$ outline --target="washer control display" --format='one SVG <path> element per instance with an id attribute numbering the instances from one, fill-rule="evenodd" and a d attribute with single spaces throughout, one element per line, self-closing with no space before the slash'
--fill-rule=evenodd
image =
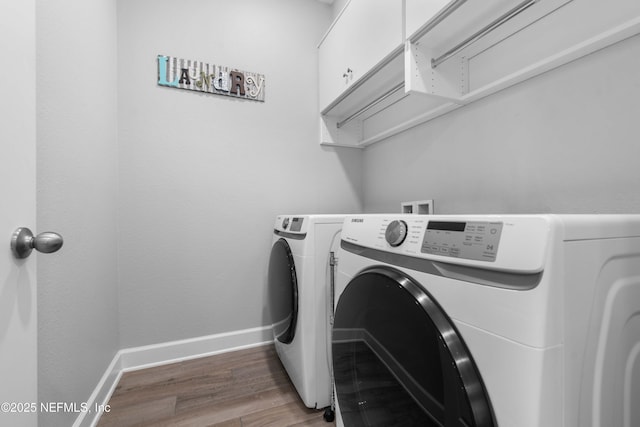
<path id="1" fill-rule="evenodd" d="M 496 259 L 503 223 L 499 222 L 461 222 L 439 221 L 429 221 L 423 240 L 421 248 L 421 253 L 467 259 L 492 262 Z"/>
<path id="2" fill-rule="evenodd" d="M 305 218 L 294 217 L 292 220 L 291 228 L 290 231 L 295 232 L 300 232 L 302 227 L 303 219 Z"/>

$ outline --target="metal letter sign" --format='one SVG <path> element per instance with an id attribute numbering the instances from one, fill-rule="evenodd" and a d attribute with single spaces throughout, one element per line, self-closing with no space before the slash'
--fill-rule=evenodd
<path id="1" fill-rule="evenodd" d="M 158 85 L 195 91 L 229 96 L 251 100 L 264 102 L 265 94 L 265 80 L 264 75 L 252 72 L 243 71 L 223 66 L 204 63 L 199 61 L 186 60 L 169 56 L 158 55 Z"/>

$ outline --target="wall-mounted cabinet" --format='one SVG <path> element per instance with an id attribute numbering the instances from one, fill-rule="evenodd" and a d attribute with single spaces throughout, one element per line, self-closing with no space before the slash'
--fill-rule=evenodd
<path id="1" fill-rule="evenodd" d="M 640 32 L 640 1 L 624 0 L 606 4 L 592 0 L 436 0 L 428 2 L 423 0 L 383 1 L 352 0 L 338 18 L 319 47 L 320 73 L 320 136 L 322 144 L 355 147 L 364 147 L 542 73 Z M 373 52 L 358 72 L 347 65 L 331 65 L 333 72 L 328 68 L 341 51 L 337 46 L 344 44 L 342 50 L 358 51 L 358 46 L 373 40 L 379 49 L 363 48 L 363 52 Z M 383 45 L 369 32 L 378 32 L 383 20 L 368 26 L 363 20 L 354 26 L 353 21 L 365 16 L 379 16 L 383 7 L 387 7 L 386 19 L 394 30 L 393 41 Z M 353 79 L 338 84 L 329 82 L 329 75 L 348 73 L 347 68 L 353 70 Z M 398 46 L 396 16 L 404 10 L 403 42 Z M 344 34 L 358 32 L 359 36 Z M 343 56 L 348 59 L 356 54 Z"/>
<path id="2" fill-rule="evenodd" d="M 330 107 L 346 90 L 362 81 L 376 66 L 395 50 L 401 49 L 403 42 L 402 0 L 351 0 L 345 7 L 321 42 L 319 48 L 319 92 L 320 108 L 322 112 Z"/>

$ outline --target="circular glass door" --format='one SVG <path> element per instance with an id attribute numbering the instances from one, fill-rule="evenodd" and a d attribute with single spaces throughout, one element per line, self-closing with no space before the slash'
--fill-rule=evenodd
<path id="1" fill-rule="evenodd" d="M 337 399 L 344 424 L 351 427 L 368 426 L 465 426 L 492 427 L 496 425 L 488 396 L 472 358 L 461 337 L 452 322 L 429 293 L 416 282 L 401 272 L 390 268 L 374 267 L 364 271 L 352 279 L 339 299 L 336 309 L 332 337 L 332 353 Z"/>
<path id="2" fill-rule="evenodd" d="M 281 238 L 273 245 L 270 256 L 268 274 L 268 283 L 269 305 L 271 316 L 273 330 L 275 339 L 286 344 L 290 343 L 294 337 L 297 318 L 298 306 L 298 293 L 297 280 L 294 259 L 289 246 L 286 240 Z"/>

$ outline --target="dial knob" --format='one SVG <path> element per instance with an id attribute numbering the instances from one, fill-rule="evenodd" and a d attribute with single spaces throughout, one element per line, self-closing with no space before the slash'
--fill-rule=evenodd
<path id="1" fill-rule="evenodd" d="M 394 220 L 387 226 L 385 234 L 385 238 L 388 243 L 393 247 L 397 247 L 403 243 L 407 235 L 408 228 L 406 223 L 401 220 Z"/>
<path id="2" fill-rule="evenodd" d="M 290 218 L 285 218 L 282 223 L 282 227 L 285 231 L 288 228 L 290 220 L 288 219 Z"/>

